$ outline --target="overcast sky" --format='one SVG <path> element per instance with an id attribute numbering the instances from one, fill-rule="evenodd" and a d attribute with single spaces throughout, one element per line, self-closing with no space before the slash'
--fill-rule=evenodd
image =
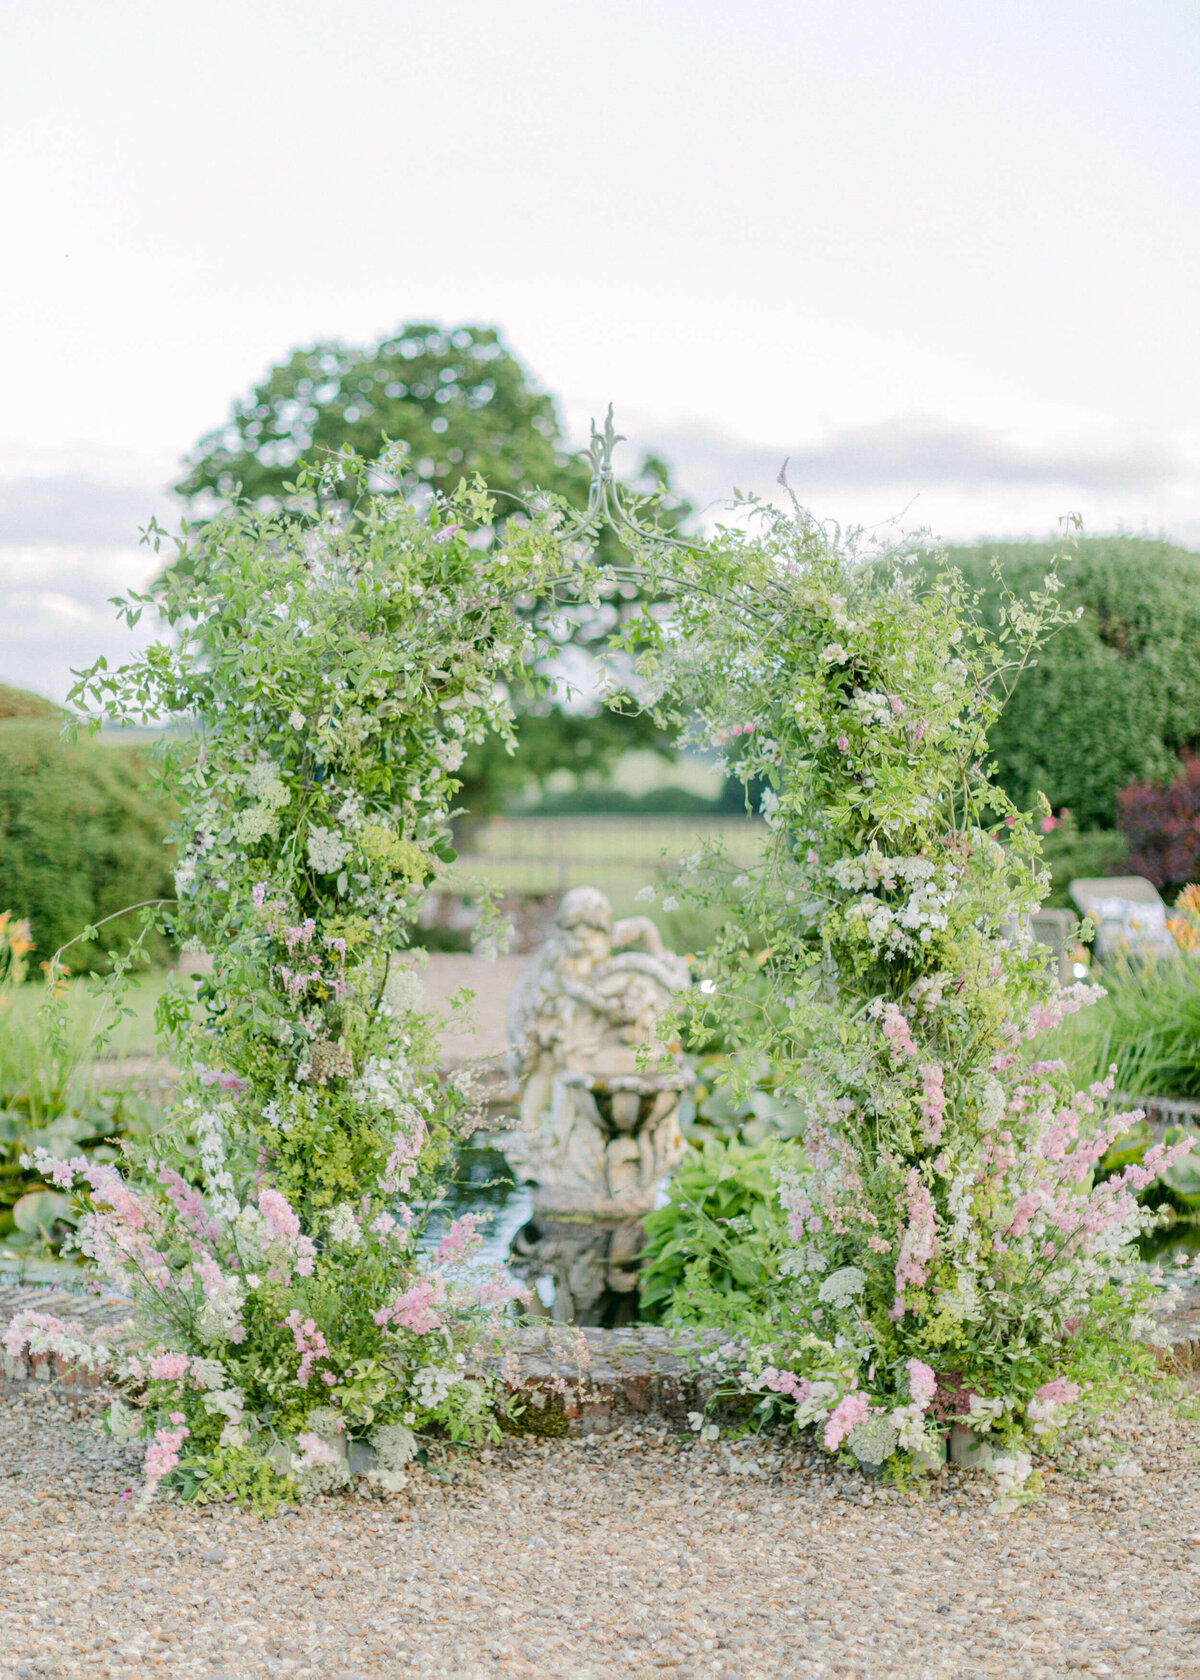
<path id="1" fill-rule="evenodd" d="M 1079 511 L 1088 530 L 1160 530 L 1200 548 L 1200 346 L 1195 323 L 1200 250 L 1200 9 L 1193 0 L 942 0 L 741 0 L 438 0 L 237 0 L 45 0 L 6 11 L 0 85 L 4 401 L 0 406 L 0 678 L 62 696 L 70 664 L 121 649 L 105 598 L 148 568 L 132 545 L 184 453 L 277 358 L 319 336 L 367 341 L 413 316 L 499 324 L 580 437 L 610 399 L 635 444 L 663 448 L 692 497 L 708 503 L 738 487 L 769 492 L 784 455 L 792 483 L 821 515 L 873 523 L 897 514 L 948 539 L 1050 532 L 1065 511 Z"/>

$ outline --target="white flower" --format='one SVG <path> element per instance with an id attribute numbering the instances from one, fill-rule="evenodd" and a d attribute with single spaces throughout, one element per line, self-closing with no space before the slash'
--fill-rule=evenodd
<path id="1" fill-rule="evenodd" d="M 386 1473 L 400 1471 L 416 1455 L 417 1443 L 414 1433 L 403 1424 L 390 1424 L 378 1428 L 370 1438 L 376 1452 L 379 1468 Z"/>
<path id="2" fill-rule="evenodd" d="M 295 1463 L 295 1469 L 304 1470 L 320 1465 L 331 1465 L 337 1462 L 339 1454 L 332 1445 L 314 1432 L 309 1431 L 297 1434 L 296 1443 L 301 1449 L 301 1456 Z"/>
<path id="3" fill-rule="evenodd" d="M 992 1456 L 987 1467 L 995 1481 L 997 1497 L 992 1508 L 998 1512 L 1010 1510 L 1020 1503 L 1021 1492 L 1032 1472 L 1032 1460 L 1028 1453 L 1017 1450 L 1008 1454 Z"/>
<path id="4" fill-rule="evenodd" d="M 205 1390 L 219 1390 L 227 1386 L 228 1374 L 222 1361 L 218 1359 L 197 1357 L 191 1361 L 191 1373 Z"/>
<path id="5" fill-rule="evenodd" d="M 818 1291 L 819 1300 L 842 1309 L 863 1292 L 866 1280 L 864 1272 L 853 1266 L 845 1266 L 833 1272 L 822 1281 Z"/>
<path id="6" fill-rule="evenodd" d="M 656 889 L 651 885 L 647 885 L 638 890 L 634 897 L 637 902 L 653 902 L 656 897 Z"/>
<path id="7" fill-rule="evenodd" d="M 969 1397 L 969 1406 L 970 1426 L 980 1432 L 987 1432 L 1005 1411 L 1005 1403 L 1002 1397 L 992 1397 L 988 1398 L 972 1393 Z"/>
<path id="8" fill-rule="evenodd" d="M 663 912 L 672 912 L 678 910 L 679 906 L 677 899 L 673 897 L 668 897 L 663 900 L 662 906 Z"/>
<path id="9" fill-rule="evenodd" d="M 305 719 L 302 713 L 298 710 L 293 710 L 289 716 L 288 723 L 291 728 L 298 731 L 304 727 Z"/>
<path id="10" fill-rule="evenodd" d="M 235 1386 L 217 1391 L 210 1391 L 205 1394 L 203 1402 L 204 1408 L 210 1414 L 222 1414 L 232 1424 L 240 1424 L 244 1410 L 244 1392 Z"/>
<path id="11" fill-rule="evenodd" d="M 336 830 L 314 825 L 310 828 L 307 840 L 307 853 L 309 861 L 318 873 L 333 874 L 338 872 L 350 854 L 351 848 Z"/>
<path id="12" fill-rule="evenodd" d="M 409 1390 L 423 1409 L 434 1411 L 443 1404 L 452 1388 L 463 1380 L 458 1370 L 427 1366 L 420 1369 L 413 1378 Z"/>
<path id="13" fill-rule="evenodd" d="M 330 1216 L 328 1230 L 330 1241 L 355 1247 L 362 1246 L 362 1229 L 350 1204 L 342 1203 L 335 1208 Z"/>

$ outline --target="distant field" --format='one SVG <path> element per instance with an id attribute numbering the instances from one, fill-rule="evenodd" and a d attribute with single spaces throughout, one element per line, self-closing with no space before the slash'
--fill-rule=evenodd
<path id="1" fill-rule="evenodd" d="M 734 865 L 747 866 L 757 858 L 767 831 L 762 821 L 737 817 L 611 817 L 583 816 L 554 818 L 496 818 L 473 829 L 450 879 L 481 878 L 502 891 L 561 892 L 578 885 L 594 885 L 616 897 L 625 898 L 644 886 L 661 884 L 682 858 L 695 851 L 705 839 L 722 843 Z"/>

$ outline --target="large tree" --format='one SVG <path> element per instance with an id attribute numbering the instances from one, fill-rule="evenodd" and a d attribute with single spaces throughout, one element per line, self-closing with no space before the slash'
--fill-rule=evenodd
<path id="1" fill-rule="evenodd" d="M 426 486 L 449 492 L 464 477 L 479 472 L 495 496 L 526 497 L 536 486 L 554 490 L 577 501 L 588 485 L 586 467 L 565 449 L 552 397 L 537 390 L 494 328 L 467 325 L 451 328 L 415 321 L 368 347 L 327 340 L 296 350 L 245 397 L 235 402 L 227 423 L 205 436 L 187 462 L 188 472 L 175 489 L 190 502 L 281 499 L 297 461 L 350 447 L 368 460 L 378 459 L 387 440 L 407 444 L 407 464 L 400 486 L 410 494 Z"/>
<path id="2" fill-rule="evenodd" d="M 175 491 L 188 501 L 190 517 L 201 519 L 238 499 L 265 509 L 284 500 L 298 460 L 318 461 L 347 447 L 373 462 L 391 445 L 403 445 L 402 455 L 388 451 L 388 479 L 407 497 L 451 492 L 461 480 L 478 472 L 503 510 L 515 511 L 538 489 L 556 492 L 578 508 L 586 505 L 591 473 L 587 460 L 567 447 L 552 397 L 539 389 L 493 327 L 410 322 L 370 346 L 324 341 L 296 350 L 232 408 L 228 422 L 201 438 Z M 667 739 L 646 718 L 572 714 L 543 704 L 532 709 L 515 693 L 521 749 L 514 762 L 493 749 L 473 754 L 462 797 L 475 815 L 495 808 L 527 775 L 539 780 L 556 767 L 602 772 L 619 752 L 638 746 L 664 747 Z M 636 596 L 634 591 L 616 592 L 596 610 L 572 610 L 568 640 L 585 650 L 597 650 Z M 675 528 L 691 510 L 670 492 L 668 468 L 647 454 L 634 481 L 638 489 L 663 491 L 657 515 L 664 528 Z M 607 527 L 599 540 L 603 560 L 620 561 L 619 545 Z M 541 614 L 554 604 L 539 600 L 528 608 Z"/>

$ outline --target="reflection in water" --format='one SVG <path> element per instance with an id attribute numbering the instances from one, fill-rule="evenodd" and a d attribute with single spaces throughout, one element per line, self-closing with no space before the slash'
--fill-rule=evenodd
<path id="1" fill-rule="evenodd" d="M 533 1207 L 529 1188 L 517 1185 L 503 1153 L 487 1145 L 472 1143 L 459 1146 L 455 1176 L 448 1185 L 445 1199 L 433 1210 L 419 1239 L 419 1248 L 432 1252 L 454 1219 L 470 1212 L 486 1215 L 480 1234 L 484 1242 L 478 1258 L 481 1266 L 507 1265 L 509 1246 L 517 1230 L 529 1219 Z"/>
<path id="2" fill-rule="evenodd" d="M 529 1309 L 531 1316 L 551 1318 L 558 1322 L 619 1328 L 637 1320 L 637 1259 L 645 1245 L 645 1229 L 640 1219 L 611 1222 L 581 1218 L 553 1218 L 535 1210 L 534 1216 L 514 1236 L 509 1257 L 509 1270 L 535 1291 Z"/>
<path id="3" fill-rule="evenodd" d="M 418 1246 L 431 1253 L 454 1219 L 471 1212 L 485 1215 L 478 1265 L 487 1269 L 499 1264 L 531 1293 L 527 1309 L 532 1317 L 550 1318 L 557 1322 L 620 1327 L 637 1321 L 637 1258 L 645 1243 L 641 1220 L 606 1221 L 580 1218 L 554 1218 L 535 1211 L 530 1188 L 518 1184 L 502 1152 L 484 1143 L 459 1146 L 455 1176 L 443 1201 L 431 1212 Z"/>

